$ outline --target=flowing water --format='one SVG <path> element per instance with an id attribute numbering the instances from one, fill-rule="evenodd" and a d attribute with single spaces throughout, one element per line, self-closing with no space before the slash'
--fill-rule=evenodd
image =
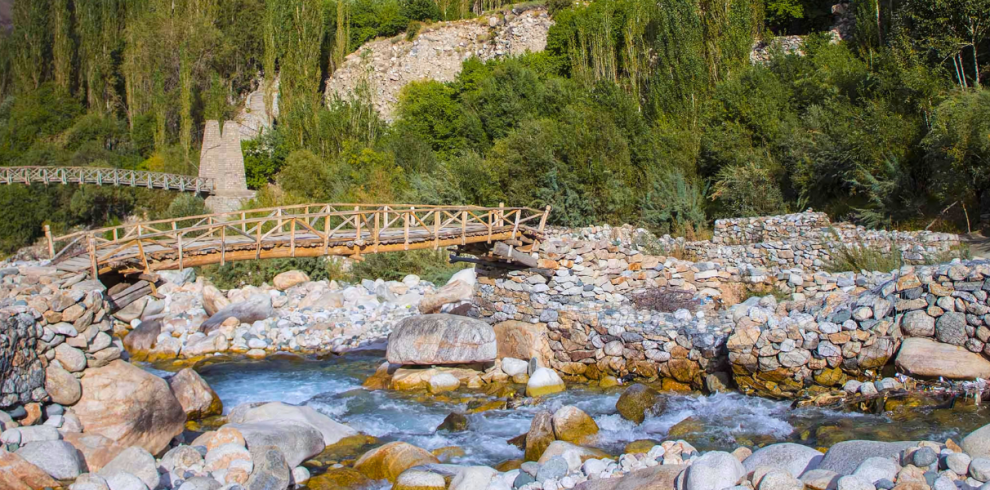
<path id="1" fill-rule="evenodd" d="M 362 352 L 320 361 L 289 359 L 217 363 L 196 368 L 221 398 L 227 410 L 244 402 L 281 401 L 292 404 L 305 404 L 382 442 L 401 440 L 429 450 L 456 446 L 464 451 L 446 459 L 446 463 L 495 465 L 506 460 L 522 457 L 523 452 L 505 441 L 528 431 L 534 412 L 544 409 L 552 411 L 563 405 L 575 405 L 591 415 L 602 429 L 594 445 L 612 454 L 619 454 L 630 441 L 645 439 L 662 440 L 668 437 L 686 440 L 701 450 L 724 449 L 787 441 L 822 447 L 847 439 L 899 440 L 940 439 L 959 436 L 990 422 L 990 409 L 958 402 L 954 408 L 921 407 L 896 415 L 876 415 L 811 408 L 792 409 L 789 403 L 731 393 L 711 394 L 669 394 L 665 411 L 638 426 L 620 417 L 614 407 L 623 387 L 604 390 L 571 384 L 566 392 L 543 398 L 538 405 L 470 413 L 468 430 L 457 432 L 435 430 L 450 412 L 463 412 L 495 398 L 465 389 L 450 395 L 435 397 L 421 393 L 365 390 L 361 384 L 383 360 L 381 352 Z"/>

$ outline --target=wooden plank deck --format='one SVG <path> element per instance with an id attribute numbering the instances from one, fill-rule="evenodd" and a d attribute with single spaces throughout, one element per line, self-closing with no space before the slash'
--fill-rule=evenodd
<path id="1" fill-rule="evenodd" d="M 245 260 L 336 255 L 349 256 L 484 243 L 490 244 L 505 240 L 532 243 L 541 238 L 550 207 L 542 211 L 526 208 L 438 207 L 434 206 L 321 204 L 266 209 L 132 224 L 49 238 L 49 251 L 58 269 L 76 272 L 88 271 L 96 275 L 116 270 L 136 270 L 149 272 Z"/>

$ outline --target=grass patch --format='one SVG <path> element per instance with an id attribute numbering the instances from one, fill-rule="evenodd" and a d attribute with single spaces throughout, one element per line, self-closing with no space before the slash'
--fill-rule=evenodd
<path id="1" fill-rule="evenodd" d="M 925 256 L 921 263 L 909 263 L 904 260 L 902 251 L 896 249 L 890 252 L 881 251 L 876 249 L 863 246 L 842 249 L 824 268 L 825 272 L 836 273 L 847 272 L 872 271 L 889 272 L 900 268 L 905 265 L 933 265 L 948 262 L 956 258 L 967 259 L 971 257 L 968 245 L 962 244 L 951 248 L 947 251 Z"/>

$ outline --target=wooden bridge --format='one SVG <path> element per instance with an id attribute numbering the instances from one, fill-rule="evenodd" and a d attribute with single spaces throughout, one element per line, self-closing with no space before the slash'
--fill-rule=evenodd
<path id="1" fill-rule="evenodd" d="M 31 184 L 35 183 L 50 184 L 85 184 L 139 187 L 205 194 L 214 194 L 215 180 L 211 178 L 155 172 L 109 168 L 89 167 L 30 167 L 0 167 L 0 184 Z"/>
<path id="2" fill-rule="evenodd" d="M 458 246 L 477 252 L 494 253 L 511 262 L 530 263 L 533 259 L 524 253 L 541 239 L 550 209 L 538 210 L 524 207 L 428 206 L 388 204 L 311 204 L 196 216 L 123 225 L 53 237 L 46 226 L 47 245 L 52 261 L 59 269 L 78 272 L 87 271 L 95 277 L 108 272 L 141 273 L 246 260 L 337 255 L 357 257 L 367 254 Z"/>

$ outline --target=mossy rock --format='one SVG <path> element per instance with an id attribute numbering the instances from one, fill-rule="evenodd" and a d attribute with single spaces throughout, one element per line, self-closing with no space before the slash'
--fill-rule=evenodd
<path id="1" fill-rule="evenodd" d="M 357 490 L 369 488 L 373 481 L 356 470 L 349 468 L 340 468 L 327 471 L 327 472 L 310 478 L 306 483 L 306 487 L 311 490 Z"/>
<path id="2" fill-rule="evenodd" d="M 661 443 L 658 441 L 647 439 L 633 441 L 626 445 L 623 451 L 624 454 L 634 454 L 647 453 L 655 446 Z"/>
<path id="3" fill-rule="evenodd" d="M 627 388 L 620 397 L 616 404 L 616 408 L 622 417 L 638 424 L 642 423 L 645 419 L 647 413 L 653 414 L 662 412 L 665 407 L 665 402 L 663 397 L 655 390 L 642 384 L 637 383 Z"/>
<path id="4" fill-rule="evenodd" d="M 441 424 L 437 427 L 437 431 L 445 430 L 451 432 L 460 432 L 468 429 L 468 419 L 463 413 L 453 412 L 446 417 Z"/>
<path id="5" fill-rule="evenodd" d="M 424 464 L 439 463 L 438 459 L 430 452 L 407 443 L 398 441 L 389 443 L 365 453 L 354 463 L 354 468 L 366 476 L 376 480 L 384 479 L 393 482 L 406 469 Z"/>

